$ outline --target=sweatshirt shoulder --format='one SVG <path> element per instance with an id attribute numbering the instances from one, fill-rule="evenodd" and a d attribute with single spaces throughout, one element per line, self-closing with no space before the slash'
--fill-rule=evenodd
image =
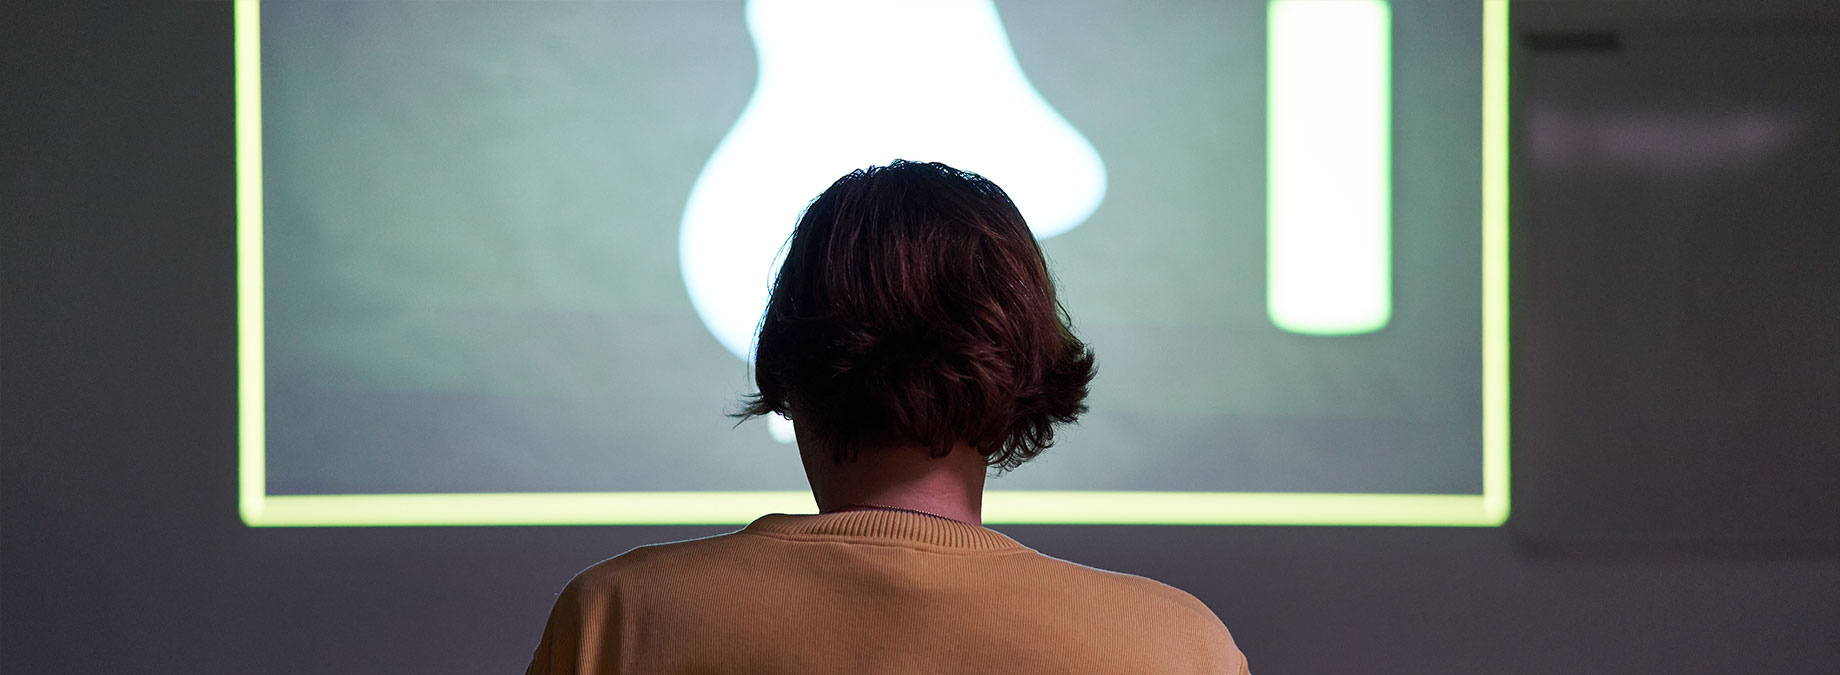
<path id="1" fill-rule="evenodd" d="M 1220 625 L 1220 620 L 1208 606 L 1190 593 L 1156 580 L 1133 574 L 1106 570 L 1036 553 L 1036 564 L 1052 570 L 1054 574 L 1077 578 L 1083 587 L 1129 596 L 1151 609 L 1165 611 L 1175 610 L 1205 623 Z"/>
<path id="2" fill-rule="evenodd" d="M 1211 608 L 1190 593 L 1165 583 L 1142 576 L 1096 568 L 1036 553 L 1043 576 L 1053 578 L 1052 582 L 1078 588 L 1093 601 L 1131 625 L 1139 627 L 1153 626 L 1157 629 L 1149 632 L 1164 642 L 1157 651 L 1174 659 L 1179 652 L 1194 657 L 1194 670 L 1175 668 L 1169 672 L 1218 672 L 1223 665 L 1229 673 L 1245 673 L 1246 661 L 1229 630 Z"/>
<path id="3" fill-rule="evenodd" d="M 737 549 L 745 546 L 747 536 L 739 531 L 704 538 L 640 546 L 594 564 L 579 572 L 568 584 L 563 593 L 582 595 L 602 595 L 616 592 L 621 586 L 650 582 L 691 572 L 710 563 L 728 559 Z"/>

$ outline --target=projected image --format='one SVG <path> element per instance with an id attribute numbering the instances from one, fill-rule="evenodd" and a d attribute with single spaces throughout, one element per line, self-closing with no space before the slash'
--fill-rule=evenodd
<path id="1" fill-rule="evenodd" d="M 1009 192 L 1043 245 L 1076 328 L 1100 359 L 1087 416 L 1040 458 L 990 483 L 990 522 L 1264 522 L 1496 524 L 1505 513 L 1505 211 L 1488 178 L 1503 87 L 1505 4 L 1370 0 L 1176 3 L 754 0 L 750 2 L 239 3 L 238 22 L 244 519 L 253 524 L 738 522 L 810 504 L 788 421 L 735 422 L 724 415 L 750 387 L 747 358 L 781 250 L 805 203 L 848 170 L 899 159 L 942 162 L 987 176 Z"/>

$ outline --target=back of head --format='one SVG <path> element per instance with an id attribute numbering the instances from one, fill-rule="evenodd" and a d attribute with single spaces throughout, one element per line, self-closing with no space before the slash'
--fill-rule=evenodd
<path id="1" fill-rule="evenodd" d="M 782 414 L 794 418 L 803 439 L 813 440 L 840 462 L 867 448 L 919 443 L 938 457 L 960 442 L 978 450 L 992 467 L 1007 471 L 1036 456 L 1051 444 L 1055 425 L 1074 421 L 1083 411 L 1094 364 L 1092 353 L 1072 333 L 1040 249 L 1020 213 L 1001 188 L 978 175 L 939 164 L 896 161 L 887 166 L 855 171 L 839 179 L 809 205 L 793 234 L 761 324 L 755 354 L 756 393 L 739 416 Z"/>

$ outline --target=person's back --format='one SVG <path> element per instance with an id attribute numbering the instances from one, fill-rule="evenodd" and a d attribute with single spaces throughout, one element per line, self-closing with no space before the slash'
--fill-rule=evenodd
<path id="1" fill-rule="evenodd" d="M 1245 673 L 1245 663 L 1224 626 L 1202 603 L 1180 590 L 1140 577 L 1103 571 L 1044 556 L 993 530 L 926 515 L 892 510 L 865 510 L 820 515 L 764 517 L 740 532 L 704 539 L 639 548 L 586 570 L 564 591 L 532 666 L 532 672 L 637 673 Z"/>
<path id="2" fill-rule="evenodd" d="M 754 374 L 759 391 L 738 417 L 778 414 L 791 419 L 819 515 L 766 515 L 737 533 L 635 549 L 583 571 L 560 593 L 528 671 L 533 675 L 585 673 L 1245 673 L 1247 664 L 1224 626 L 1204 604 L 1182 591 L 1140 577 L 1103 571 L 1044 556 L 980 524 L 986 474 L 1014 469 L 1050 447 L 1055 427 L 1078 419 L 1093 375 L 1093 354 L 1071 332 L 1038 245 L 1008 196 L 984 178 L 941 165 L 897 162 L 840 178 L 808 207 L 792 237 L 757 339 Z"/>

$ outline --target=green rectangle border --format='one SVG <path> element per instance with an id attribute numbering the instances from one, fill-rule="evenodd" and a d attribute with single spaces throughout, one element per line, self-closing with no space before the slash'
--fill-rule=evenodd
<path id="1" fill-rule="evenodd" d="M 813 512 L 812 496 L 804 492 L 675 492 L 266 495 L 263 198 L 259 8 L 257 0 L 236 0 L 234 20 L 236 123 L 239 416 L 239 503 L 242 520 L 252 527 L 324 526 L 599 525 L 624 524 L 744 524 L 767 512 Z M 1481 495 L 1196 492 L 992 491 L 985 497 L 984 518 L 990 524 L 1079 524 L 1439 526 L 1498 526 L 1509 514 L 1508 295 L 1508 0 L 1484 0 L 1483 39 L 1482 239 L 1483 491 Z"/>

